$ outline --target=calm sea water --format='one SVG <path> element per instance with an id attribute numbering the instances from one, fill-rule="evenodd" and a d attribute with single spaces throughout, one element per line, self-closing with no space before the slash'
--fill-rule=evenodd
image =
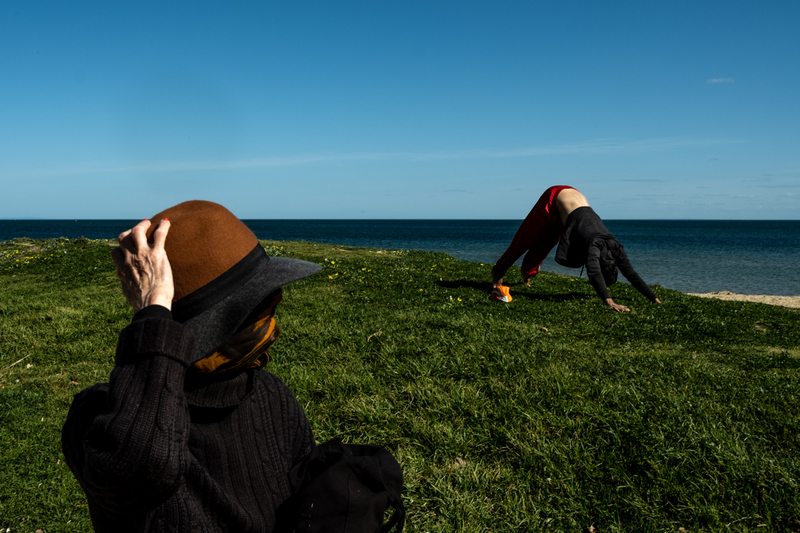
<path id="1" fill-rule="evenodd" d="M 634 267 L 646 282 L 685 292 L 707 292 L 725 290 L 747 294 L 800 295 L 800 221 L 605 220 L 607 227 L 623 244 Z M 346 245 L 390 249 L 414 249 L 446 252 L 458 258 L 493 264 L 510 242 L 520 222 L 511 220 L 245 220 L 259 238 L 277 240 L 305 240 Z M 33 238 L 65 237 L 112 238 L 139 221 L 131 220 L 0 220 L 0 241 L 22 236 Z M 579 270 L 563 268 L 555 263 L 551 254 L 542 266 L 545 270 L 578 276 Z"/>

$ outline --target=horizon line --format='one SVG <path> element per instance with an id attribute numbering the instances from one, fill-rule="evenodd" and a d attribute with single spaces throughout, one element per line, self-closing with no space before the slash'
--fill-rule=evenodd
<path id="1" fill-rule="evenodd" d="M 258 218 L 240 217 L 240 221 L 371 221 L 520 221 L 524 218 L 289 218 Z M 793 221 L 800 221 L 800 218 L 791 219 L 781 218 L 775 219 L 757 218 L 603 218 L 604 221 L 733 221 L 772 221 L 776 222 Z M 21 222 L 27 221 L 34 222 L 71 222 L 107 221 L 112 222 L 120 221 L 137 223 L 141 220 L 137 218 L 50 218 L 28 217 L 0 217 L 0 222 L 16 221 Z"/>

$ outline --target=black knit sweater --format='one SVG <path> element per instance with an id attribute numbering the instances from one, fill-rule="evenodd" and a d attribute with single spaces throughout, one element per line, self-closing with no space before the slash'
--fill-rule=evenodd
<path id="1" fill-rule="evenodd" d="M 623 247 L 605 226 L 600 218 L 591 207 L 585 206 L 573 210 L 567 218 L 562 236 L 555 257 L 556 261 L 564 267 L 576 268 L 586 265 L 587 277 L 601 299 L 606 300 L 611 296 L 601 272 L 601 259 L 614 262 L 621 273 L 635 288 L 652 302 L 656 299 L 655 294 L 636 272 L 628 259 Z"/>
<path id="2" fill-rule="evenodd" d="M 191 333 L 172 319 L 168 310 L 153 306 L 141 311 L 130 325 L 120 333 L 115 364 L 108 383 L 97 384 L 76 395 L 62 431 L 62 446 L 66 460 L 87 495 L 93 525 L 96 532 L 272 532 L 277 506 L 290 495 L 287 474 L 293 465 L 309 454 L 315 444 L 305 412 L 284 383 L 267 371 L 247 371 L 225 381 L 202 379 L 188 370 L 194 343 Z"/>

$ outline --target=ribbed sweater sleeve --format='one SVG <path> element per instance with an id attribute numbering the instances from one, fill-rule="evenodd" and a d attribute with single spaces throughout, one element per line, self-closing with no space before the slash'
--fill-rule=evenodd
<path id="1" fill-rule="evenodd" d="M 620 246 L 615 255 L 616 264 L 620 272 L 636 289 L 653 303 L 655 302 L 656 296 L 652 289 L 649 287 L 633 268 L 622 246 Z"/>
<path id="2" fill-rule="evenodd" d="M 614 261 L 619 271 L 631 285 L 652 302 L 655 302 L 656 296 L 652 290 L 636 272 L 633 268 L 621 243 L 611 244 Z M 604 301 L 611 297 L 605 281 L 602 274 L 600 259 L 603 252 L 601 246 L 606 246 L 606 243 L 600 244 L 596 241 L 593 241 L 588 248 L 587 254 L 586 267 L 587 276 L 590 282 L 595 289 L 600 299 Z"/>
<path id="3" fill-rule="evenodd" d="M 591 285 L 593 286 L 600 299 L 604 301 L 611 297 L 603 276 L 600 264 L 601 251 L 597 245 L 593 243 L 588 247 L 586 259 L 586 273 Z"/>
<path id="4" fill-rule="evenodd" d="M 96 512 L 109 516 L 123 516 L 133 511 L 156 506 L 168 498 L 181 480 L 188 463 L 187 443 L 190 421 L 183 388 L 186 369 L 190 362 L 194 343 L 191 333 L 175 321 L 155 318 L 145 318 L 134 321 L 119 334 L 115 365 L 108 382 L 83 391 L 75 398 L 62 433 L 62 445 L 67 462 L 81 484 Z"/>

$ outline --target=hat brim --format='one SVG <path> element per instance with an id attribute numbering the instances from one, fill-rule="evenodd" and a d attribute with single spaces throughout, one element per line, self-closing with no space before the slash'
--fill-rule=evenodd
<path id="1" fill-rule="evenodd" d="M 279 288 L 289 283 L 308 277 L 321 271 L 322 267 L 317 264 L 301 260 L 282 257 L 269 257 L 267 261 L 261 261 L 255 268 L 252 276 L 211 307 L 181 322 L 192 332 L 195 340 L 194 362 L 212 353 L 235 333 L 243 321 L 254 308 L 268 295 Z"/>

